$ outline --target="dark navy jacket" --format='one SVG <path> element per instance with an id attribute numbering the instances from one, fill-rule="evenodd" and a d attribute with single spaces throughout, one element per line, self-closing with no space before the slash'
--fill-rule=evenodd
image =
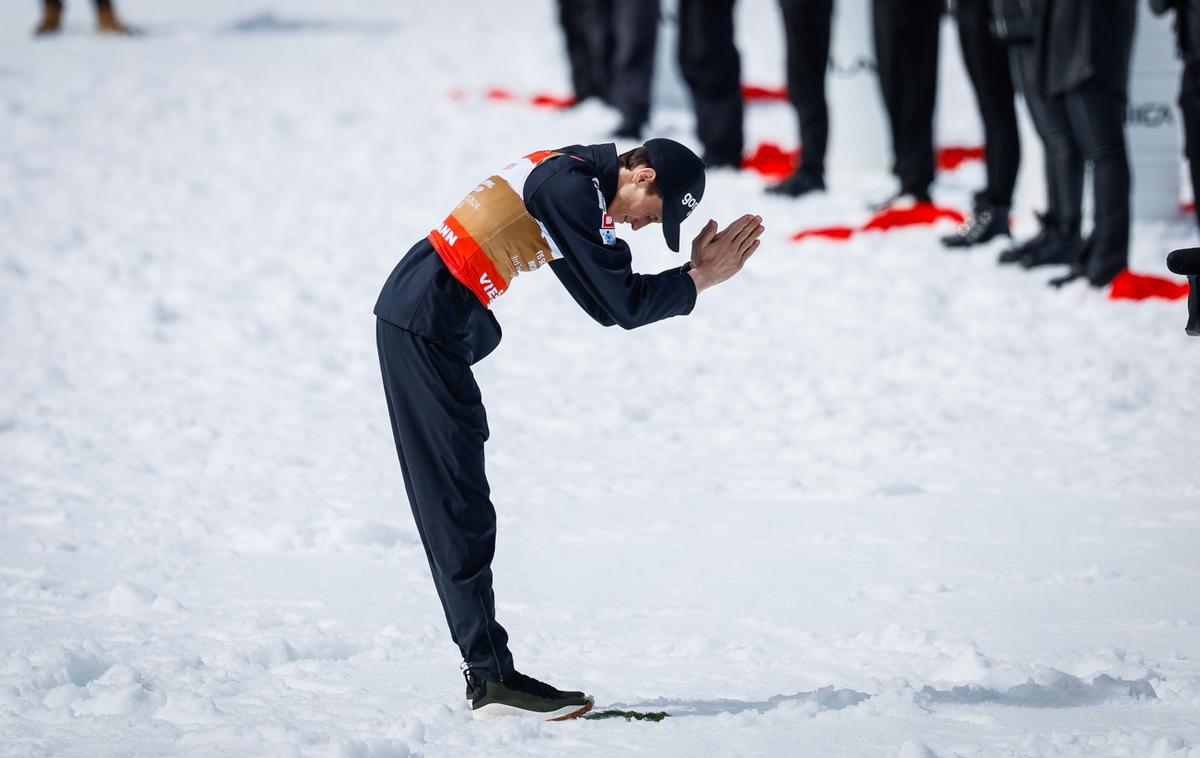
<path id="1" fill-rule="evenodd" d="M 618 238 L 613 245 L 604 244 L 600 235 L 602 211 L 598 205 L 596 180 L 607 205 L 616 193 L 618 170 L 617 155 L 614 144 L 584 146 L 576 145 L 559 150 L 581 160 L 564 156 L 547 160 L 534 169 L 524 184 L 523 198 L 527 212 L 541 223 L 564 256 L 547 264 L 574 299 L 593 319 L 605 326 L 619 325 L 630 330 L 668 317 L 690 313 L 697 299 L 693 279 L 679 267 L 649 276 L 632 272 L 629 246 Z M 493 314 L 449 272 L 427 238 L 415 244 L 392 271 L 373 309 L 376 317 L 431 340 L 469 363 L 476 363 L 495 349 L 501 338 L 501 329 Z"/>

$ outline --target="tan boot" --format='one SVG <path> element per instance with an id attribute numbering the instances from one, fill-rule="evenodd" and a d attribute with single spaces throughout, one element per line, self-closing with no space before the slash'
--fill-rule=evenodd
<path id="1" fill-rule="evenodd" d="M 43 4 L 43 14 L 40 22 L 34 31 L 35 36 L 40 36 L 53 34 L 57 33 L 61 30 L 63 9 L 60 3 L 49 2 Z"/>
<path id="2" fill-rule="evenodd" d="M 125 35 L 131 35 L 135 33 L 133 29 L 122 23 L 111 6 L 99 8 L 97 15 L 96 26 L 97 33 L 102 34 Z"/>

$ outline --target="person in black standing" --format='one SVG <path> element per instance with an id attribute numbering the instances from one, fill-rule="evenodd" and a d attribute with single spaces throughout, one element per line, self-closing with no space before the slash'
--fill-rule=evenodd
<path id="1" fill-rule="evenodd" d="M 593 97 L 608 101 L 611 75 L 610 66 L 610 21 L 606 0 L 559 0 L 559 22 L 563 31 L 570 71 L 574 97 L 578 103 Z"/>
<path id="2" fill-rule="evenodd" d="M 1093 287 L 1105 287 L 1127 266 L 1131 217 L 1130 210 L 1131 181 L 1124 130 L 1132 49 L 1137 16 L 1136 0 L 1110 0 L 1099 7 L 1093 0 L 1050 0 L 1047 31 L 1040 52 L 1047 95 L 1063 105 L 1067 120 L 1055 127 L 1067 131 L 1080 148 L 1083 157 L 1092 165 L 1094 222 L 1091 234 L 1081 254 L 1070 262 L 1071 272 L 1050 282 L 1056 287 L 1084 276 Z"/>
<path id="3" fill-rule="evenodd" d="M 1019 263 L 1026 268 L 1074 259 L 1081 245 L 1080 226 L 1084 164 L 1080 149 L 1068 131 L 1054 126 L 1066 123 L 1065 107 L 1062 102 L 1047 97 L 1043 86 L 1038 54 L 1040 37 L 1045 34 L 1046 0 L 992 0 L 994 29 L 997 38 L 1007 44 L 1012 81 L 1025 102 L 1036 130 L 1043 144 L 1044 171 L 1047 197 L 1046 211 L 1038 215 L 1041 228 L 1035 236 L 1002 252 L 998 259 L 1001 264 Z"/>
<path id="4" fill-rule="evenodd" d="M 691 92 L 698 136 L 704 148 L 703 160 L 708 168 L 740 167 L 744 145 L 743 124 L 743 107 L 740 78 L 740 58 L 734 42 L 734 0 L 679 0 L 679 39 L 678 54 L 683 76 Z"/>
<path id="5" fill-rule="evenodd" d="M 948 247 L 965 247 L 983 243 L 1001 235 L 1009 235 L 1009 214 L 1020 161 L 1020 144 L 1014 99 L 1014 90 L 1009 68 L 1008 53 L 1004 43 L 993 37 L 991 0 L 957 0 L 954 7 L 962 54 L 983 122 L 985 159 L 987 182 L 985 189 L 976 194 L 973 213 L 954 234 L 943 238 L 941 242 Z"/>
<path id="6" fill-rule="evenodd" d="M 559 21 L 563 29 L 575 98 L 578 103 L 593 97 L 606 101 L 620 112 L 620 122 L 614 133 L 616 137 L 638 140 L 649 119 L 656 44 L 660 14 L 659 0 L 559 0 Z"/>
<path id="7" fill-rule="evenodd" d="M 1200 153 L 1200 0 L 1151 0 L 1151 9 L 1160 16 L 1174 9 L 1178 52 L 1184 63 L 1178 102 L 1183 116 L 1185 144 L 1185 154 L 1188 160 L 1193 191 L 1193 202 L 1198 223 L 1200 223 Z"/>
<path id="8" fill-rule="evenodd" d="M 613 136 L 638 141 L 650 117 L 651 95 L 660 11 L 660 0 L 611 0 L 612 42 L 612 75 L 610 92 L 612 105 L 620 112 L 621 120 Z"/>
<path id="9" fill-rule="evenodd" d="M 793 175 L 767 189 L 767 193 L 798 197 L 813 191 L 825 189 L 824 164 L 828 141 L 829 123 L 825 86 L 829 57 L 833 10 L 833 0 L 780 0 L 786 45 L 788 96 L 797 114 L 802 151 L 800 164 Z"/>
<path id="10" fill-rule="evenodd" d="M 906 196 L 918 202 L 930 201 L 929 188 L 934 178 L 933 118 L 936 93 L 940 20 L 945 8 L 945 0 L 872 0 L 874 42 L 880 85 L 892 135 L 894 158 L 893 172 L 900 181 L 899 193 L 879 206 L 884 207 Z"/>

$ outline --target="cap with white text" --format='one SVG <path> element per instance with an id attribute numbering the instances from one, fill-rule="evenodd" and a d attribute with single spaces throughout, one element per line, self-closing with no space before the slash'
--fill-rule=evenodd
<path id="1" fill-rule="evenodd" d="M 645 147 L 656 176 L 655 181 L 663 196 L 663 231 L 666 242 L 672 251 L 679 252 L 680 224 L 689 217 L 702 198 L 705 187 L 705 165 L 697 155 L 685 146 L 671 139 L 656 138 L 646 141 Z"/>

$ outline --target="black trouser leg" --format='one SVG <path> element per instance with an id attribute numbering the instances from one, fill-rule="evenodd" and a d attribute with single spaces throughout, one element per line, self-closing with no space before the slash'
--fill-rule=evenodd
<path id="1" fill-rule="evenodd" d="M 1063 160 L 1055 151 L 1053 132 L 1046 98 L 1039 84 L 1036 52 L 1031 44 L 1012 44 L 1008 49 L 1012 80 L 1024 99 L 1039 137 L 1043 143 L 1043 166 L 1047 191 L 1047 214 L 1053 220 L 1073 219 L 1078 220 L 1080 213 L 1079 203 L 1082 190 L 1083 167 L 1076 150 L 1073 161 Z M 1064 198 L 1074 198 L 1074 206 L 1063 207 Z M 1069 163 L 1069 176 L 1063 176 L 1062 172 Z"/>
<path id="2" fill-rule="evenodd" d="M 489 433 L 478 387 L 469 366 L 423 338 L 380 320 L 377 324 L 377 344 L 390 418 L 410 504 L 452 636 L 471 669 L 483 679 L 503 679 L 514 671 L 505 630 L 496 622 L 491 567 L 495 546 L 496 518 L 484 469 L 484 443 Z"/>
<path id="3" fill-rule="evenodd" d="M 833 8 L 833 0 L 780 0 L 783 19 L 787 61 L 787 81 L 789 98 L 797 113 L 802 154 L 801 169 L 817 176 L 823 176 L 828 141 L 829 121 L 825 87 L 829 56 Z"/>
<path id="4" fill-rule="evenodd" d="M 892 140 L 893 152 L 893 163 L 892 170 L 895 175 L 898 170 L 899 156 L 905 146 L 905 133 L 903 129 L 903 121 L 898 116 L 903 110 L 903 88 L 901 79 L 899 54 L 892 30 L 893 22 L 889 0 L 874 0 L 872 8 L 873 38 L 877 67 L 877 73 Z"/>
<path id="5" fill-rule="evenodd" d="M 1014 92 L 1005 45 L 994 38 L 989 29 L 991 18 L 990 8 L 991 0 L 958 0 L 956 18 L 963 58 L 975 95 L 984 126 L 987 185 L 984 195 L 991 205 L 1010 206 L 1020 161 L 1020 143 L 1014 103 Z"/>
<path id="6" fill-rule="evenodd" d="M 1126 97 L 1101 85 L 1093 78 L 1068 93 L 1063 98 L 1073 132 L 1085 158 L 1093 166 L 1094 226 L 1090 239 L 1089 272 L 1099 267 L 1114 268 L 1127 265 L 1130 227 L 1130 200 L 1131 180 L 1125 140 L 1124 124 Z"/>
<path id="7" fill-rule="evenodd" d="M 902 192 L 925 196 L 934 176 L 933 119 L 936 91 L 940 20 L 944 6 L 943 0 L 873 0 L 873 33 L 881 90 L 891 126 L 895 159 L 894 172 L 900 181 Z"/>
<path id="8" fill-rule="evenodd" d="M 679 60 L 684 78 L 691 90 L 699 138 L 704 147 L 704 161 L 710 165 L 739 165 L 744 148 L 743 125 L 743 104 L 740 87 L 740 58 L 734 43 L 734 0 L 679 0 Z"/>
<path id="9" fill-rule="evenodd" d="M 1185 65 L 1180 88 L 1179 103 L 1183 118 L 1185 141 L 1185 154 L 1188 160 L 1196 215 L 1200 224 L 1200 63 L 1193 62 Z"/>
<path id="10" fill-rule="evenodd" d="M 612 0 L 613 45 L 611 101 L 626 123 L 639 126 L 645 124 L 649 118 L 660 7 L 659 0 Z"/>
<path id="11" fill-rule="evenodd" d="M 611 49 L 609 0 L 559 0 L 559 19 L 564 35 L 567 54 L 575 97 L 580 100 L 592 97 L 607 99 L 609 95 Z"/>
<path id="12" fill-rule="evenodd" d="M 1072 126 L 1064 97 L 1045 97 L 1043 101 L 1047 128 L 1043 138 L 1044 146 L 1052 163 L 1058 189 L 1058 207 L 1061 211 L 1060 221 L 1077 230 L 1082 212 L 1082 196 L 1085 166 L 1083 152 Z"/>

